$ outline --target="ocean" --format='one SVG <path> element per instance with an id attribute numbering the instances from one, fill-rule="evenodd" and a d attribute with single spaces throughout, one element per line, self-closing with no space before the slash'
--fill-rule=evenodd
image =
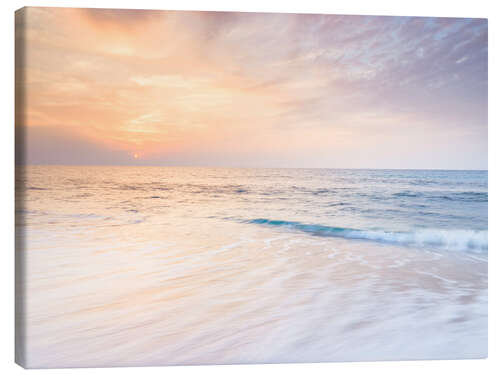
<path id="1" fill-rule="evenodd" d="M 482 358 L 487 354 L 488 234 L 488 171 L 202 168 L 187 167 L 91 166 L 29 166 L 17 168 L 16 195 L 16 233 L 22 301 L 18 301 L 21 328 L 17 347 L 28 367 L 60 367 L 309 362 L 427 359 Z"/>

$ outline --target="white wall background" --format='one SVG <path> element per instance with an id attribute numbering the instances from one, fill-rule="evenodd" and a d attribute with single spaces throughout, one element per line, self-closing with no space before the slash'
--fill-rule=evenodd
<path id="1" fill-rule="evenodd" d="M 304 373 L 375 374 L 485 374 L 500 373 L 500 331 L 498 321 L 500 317 L 498 298 L 500 236 L 498 232 L 500 209 L 498 193 L 500 189 L 499 169 L 496 164 L 500 159 L 499 112 L 498 80 L 500 67 L 498 59 L 500 7 L 495 0 L 474 0 L 470 1 L 438 0 L 399 1 L 395 0 L 309 0 L 305 1 L 293 0 L 212 0 L 208 2 L 200 0 L 105 0 L 28 1 L 6 0 L 1 2 L 0 21 L 1 32 L 0 67 L 1 100 L 0 151 L 0 287 L 2 292 L 0 301 L 0 374 L 19 374 L 25 371 L 14 363 L 14 58 L 14 10 L 24 6 L 49 6 L 119 8 L 197 10 L 219 10 L 350 14 L 474 17 L 489 17 L 489 164 L 489 228 L 490 235 L 489 244 L 489 360 L 395 362 L 310 364 L 290 365 L 203 366 L 195 367 L 88 369 L 70 370 L 29 370 L 34 373 L 79 374 L 158 374 L 167 372 L 175 375 L 252 373 L 271 374 L 281 371 L 291 375 Z"/>

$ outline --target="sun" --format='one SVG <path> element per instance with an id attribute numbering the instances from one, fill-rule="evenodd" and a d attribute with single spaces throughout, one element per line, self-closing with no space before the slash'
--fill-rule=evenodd
<path id="1" fill-rule="evenodd" d="M 134 159 L 138 159 L 139 158 L 139 154 L 138 153 L 134 153 L 133 155 Z"/>

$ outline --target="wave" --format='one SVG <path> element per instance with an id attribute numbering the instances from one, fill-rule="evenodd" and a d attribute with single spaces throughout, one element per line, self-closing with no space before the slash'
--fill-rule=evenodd
<path id="1" fill-rule="evenodd" d="M 396 232 L 377 230 L 366 230 L 301 223 L 292 221 L 274 220 L 260 218 L 248 221 L 248 223 L 281 227 L 286 227 L 319 236 L 338 237 L 349 239 L 365 240 L 386 243 L 425 247 L 437 247 L 442 249 L 479 252 L 483 252 L 488 250 L 488 230 L 482 230 L 478 231 L 472 230 L 450 230 L 428 229 L 421 229 L 410 232 Z"/>
<path id="2" fill-rule="evenodd" d="M 401 191 L 403 192 L 394 193 L 393 196 L 398 197 L 407 197 L 411 198 L 416 197 L 422 197 L 423 195 L 423 193 L 417 192 L 405 191 Z"/>
<path id="3" fill-rule="evenodd" d="M 394 197 L 401 198 L 426 198 L 436 200 L 454 201 L 469 202 L 488 202 L 488 193 L 486 192 L 465 191 L 461 192 L 444 192 L 441 194 L 433 194 L 428 192 L 403 191 L 392 194 Z"/>
<path id="4" fill-rule="evenodd" d="M 488 193 L 486 192 L 460 192 L 456 193 L 446 195 L 438 196 L 437 197 L 438 199 L 453 200 L 468 202 L 488 202 Z"/>

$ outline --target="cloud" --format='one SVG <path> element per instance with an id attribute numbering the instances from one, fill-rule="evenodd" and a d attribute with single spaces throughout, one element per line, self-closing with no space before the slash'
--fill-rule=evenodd
<path id="1" fill-rule="evenodd" d="M 271 14 L 219 12 L 144 11 L 55 8 L 29 8 L 26 37 L 29 50 L 25 63 L 27 86 L 25 126 L 62 128 L 100 147 L 140 152 L 152 162 L 168 161 L 173 152 L 180 164 L 183 156 L 194 164 L 211 160 L 216 164 L 226 164 L 228 159 L 247 165 L 256 154 L 282 165 L 304 165 L 303 161 L 315 166 L 352 165 L 363 167 L 366 163 L 390 167 L 389 159 L 361 153 L 360 149 L 374 143 L 386 150 L 399 150 L 405 136 L 418 143 L 411 154 L 404 152 L 403 164 L 426 167 L 449 165 L 449 155 L 440 152 L 431 165 L 421 154 L 431 152 L 427 139 L 430 134 L 442 144 L 432 146 L 450 150 L 445 142 L 453 142 L 456 149 L 468 149 L 468 143 L 487 145 L 487 66 L 488 44 L 487 20 L 478 19 Z M 487 164 L 487 149 L 473 146 L 469 166 L 484 168 Z M 117 161 L 102 151 L 103 162 Z M 457 169 L 463 161 L 453 153 L 456 161 Z"/>
<path id="2" fill-rule="evenodd" d="M 82 135 L 60 127 L 40 126 L 42 127 L 32 127 L 25 129 L 18 129 L 16 133 L 16 164 L 49 164 L 80 165 L 107 164 L 126 164 L 130 163 L 131 157 L 130 153 L 125 150 L 113 149 L 106 145 L 100 144 L 84 137 Z"/>

